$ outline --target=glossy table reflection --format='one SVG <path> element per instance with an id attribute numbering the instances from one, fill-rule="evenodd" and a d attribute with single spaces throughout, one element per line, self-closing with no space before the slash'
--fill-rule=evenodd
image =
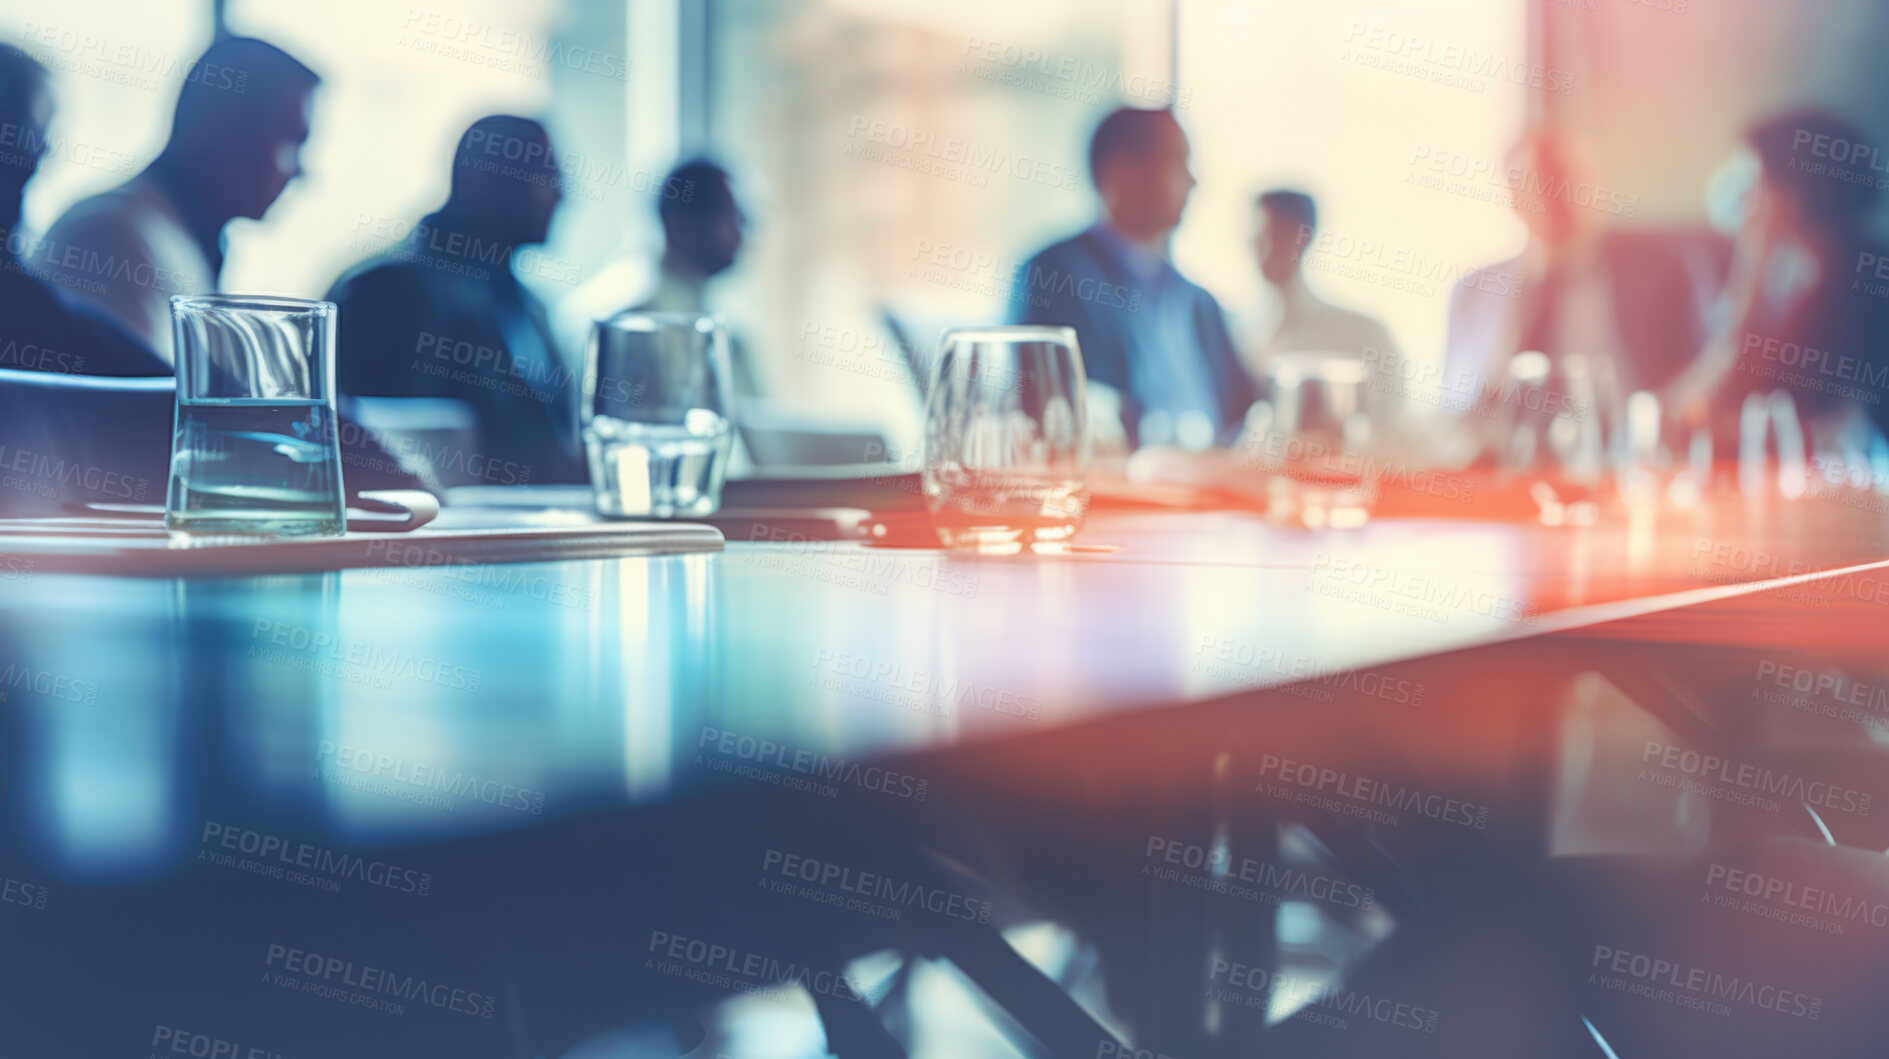
<path id="1" fill-rule="evenodd" d="M 847 760 L 1049 730 L 1119 711 L 1199 699 L 1527 635 L 1592 619 L 1581 608 L 1610 603 L 1657 611 L 1661 594 L 1712 582 L 1691 554 L 1712 533 L 1691 527 L 1659 539 L 1638 574 L 1618 533 L 1433 522 L 1379 523 L 1359 532 L 1321 535 L 1281 531 L 1243 514 L 1123 515 L 1098 520 L 1085 539 L 1122 547 L 1117 554 L 987 558 L 819 541 L 756 545 L 732 536 L 726 553 L 584 562 L 358 570 L 318 575 L 176 581 L 33 575 L 0 586 L 7 662 L 34 682 L 11 688 L 25 823 L 43 857 L 79 875 L 155 872 L 196 845 L 171 808 L 194 802 L 207 765 L 262 804 L 320 819 L 351 840 L 372 842 L 498 825 L 600 805 L 660 801 L 723 776 L 694 762 L 710 731 Z M 532 792 L 526 815 L 461 796 L 447 812 L 424 795 L 477 782 Z"/>
<path id="2" fill-rule="evenodd" d="M 230 835 L 272 837 L 389 862 L 423 849 L 439 864 L 478 862 L 480 835 L 513 835 L 552 872 L 582 869 L 601 820 L 662 820 L 665 807 L 755 796 L 867 817 L 923 802 L 939 774 L 909 762 L 1013 746 L 1053 747 L 1060 734 L 1307 679 L 1353 696 L 1376 673 L 1371 698 L 1398 695 L 1396 663 L 1541 636 L 1607 630 L 1605 635 L 1714 643 L 1743 620 L 1692 623 L 1686 615 L 1736 613 L 1740 598 L 1763 599 L 1759 613 L 1821 620 L 1863 649 L 1884 643 L 1875 560 L 1889 554 L 1889 537 L 1873 512 L 1731 507 L 1583 530 L 1428 520 L 1382 521 L 1350 533 L 1292 533 L 1242 513 L 1101 514 L 1082 538 L 1119 552 L 998 559 L 778 537 L 762 524 L 718 554 L 440 569 L 390 568 L 286 577 L 175 581 L 98 578 L 22 571 L 0 584 L 6 825 L 0 873 L 97 909 L 161 911 L 256 881 L 202 863 Z M 470 913 L 495 897 L 459 874 L 459 891 L 408 913 L 367 910 L 378 895 L 339 897 L 355 924 L 381 915 Z M 662 822 L 636 840 L 662 849 Z"/>

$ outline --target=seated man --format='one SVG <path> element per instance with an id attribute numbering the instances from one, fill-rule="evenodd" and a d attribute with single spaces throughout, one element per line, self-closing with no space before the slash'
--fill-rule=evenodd
<path id="1" fill-rule="evenodd" d="M 0 452 L 14 454 L 13 465 L 28 482 L 25 488 L 0 490 L 0 516 L 65 513 L 69 505 L 92 503 L 164 503 L 176 402 L 170 363 L 113 321 L 71 301 L 40 277 L 47 271 L 21 262 L 13 253 L 23 194 L 41 159 L 53 110 L 45 68 L 19 50 L 0 44 L 0 128 L 18 129 L 17 150 L 0 152 L 0 225 L 4 226 L 6 249 L 0 252 Z M 343 400 L 339 434 L 345 484 L 352 495 L 371 490 L 418 488 L 420 482 L 353 421 Z M 128 379 L 87 378 L 83 376 L 148 376 Z"/>
<path id="2" fill-rule="evenodd" d="M 728 172 L 717 164 L 699 159 L 676 166 L 662 186 L 679 190 L 674 196 L 666 194 L 658 200 L 657 212 L 664 234 L 664 248 L 654 289 L 632 308 L 647 312 L 710 313 L 709 282 L 735 265 L 742 247 L 747 219 L 734 195 Z M 731 334 L 732 386 L 736 400 L 760 396 L 759 378 L 744 342 Z"/>
<path id="3" fill-rule="evenodd" d="M 1631 209 L 1612 195 L 1583 202 L 1582 188 L 1593 189 L 1573 143 L 1555 132 L 1535 129 L 1511 151 L 1508 168 L 1515 210 L 1529 233 L 1522 255 L 1469 273 L 1452 292 L 1443 379 L 1445 408 L 1464 411 L 1486 404 L 1507 378 L 1511 358 L 1522 351 L 1540 352 L 1553 361 L 1577 353 L 1594 363 L 1620 394 L 1667 386 L 1696 355 L 1704 343 L 1708 305 L 1724 273 L 1727 253 L 1722 241 L 1706 233 L 1625 230 L 1608 226 L 1610 219 Z"/>
<path id="4" fill-rule="evenodd" d="M 560 359 L 541 301 L 519 281 L 512 268 L 517 247 L 543 242 L 562 196 L 559 171 L 544 127 L 523 117 L 490 116 L 473 123 L 457 144 L 447 202 L 416 225 L 406 242 L 342 275 L 326 297 L 339 306 L 338 387 L 352 397 L 444 397 L 459 400 L 474 411 L 481 459 L 515 466 L 508 479 L 538 483 L 587 481 L 577 439 L 579 373 Z"/>
<path id="5" fill-rule="evenodd" d="M 1255 336 L 1251 366 L 1257 373 L 1273 355 L 1295 352 L 1325 352 L 1367 356 L 1397 357 L 1396 345 L 1386 327 L 1376 318 L 1331 304 L 1312 290 L 1304 277 L 1303 256 L 1316 234 L 1316 206 L 1312 197 L 1302 192 L 1281 189 L 1264 192 L 1256 200 L 1257 221 L 1255 247 L 1259 269 L 1270 295 L 1263 317 L 1262 333 Z"/>
<path id="6" fill-rule="evenodd" d="M 18 49 L 0 43 L 0 129 L 18 130 L 11 149 L 0 150 L 0 266 L 0 368 L 76 374 L 154 376 L 170 375 L 170 366 L 124 328 L 82 306 L 65 291 L 46 281 L 49 271 L 21 259 L 24 241 L 19 231 L 25 188 L 35 174 L 46 147 L 53 106 L 46 68 Z"/>
<path id="7" fill-rule="evenodd" d="M 1122 109 L 1110 113 L 1095 130 L 1089 149 L 1090 176 L 1100 198 L 1101 217 L 1092 228 L 1040 251 L 1024 265 L 1012 290 L 1012 317 L 1017 323 L 1071 326 L 1076 330 L 1089 380 L 1119 397 L 1121 424 L 1128 446 L 1173 445 L 1192 450 L 1231 443 L 1256 395 L 1253 382 L 1236 355 L 1221 308 L 1214 298 L 1179 272 L 1168 258 L 1169 237 L 1180 221 L 1195 182 L 1188 168 L 1189 144 L 1171 111 Z"/>
<path id="8" fill-rule="evenodd" d="M 119 187 L 76 203 L 48 232 L 35 257 L 62 283 L 79 292 L 171 363 L 172 327 L 169 299 L 174 294 L 206 294 L 216 292 L 223 263 L 223 229 L 235 218 L 260 219 L 300 171 L 299 152 L 309 133 L 310 109 L 319 79 L 307 67 L 272 45 L 244 37 L 216 41 L 192 67 L 180 90 L 170 137 L 160 156 L 138 176 Z M 231 89 L 237 73 L 245 77 L 241 91 Z"/>

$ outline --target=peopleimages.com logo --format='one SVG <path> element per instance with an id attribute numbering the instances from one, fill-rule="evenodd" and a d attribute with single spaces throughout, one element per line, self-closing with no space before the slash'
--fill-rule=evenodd
<path id="1" fill-rule="evenodd" d="M 415 801 L 425 794 L 437 794 L 457 798 L 468 798 L 490 806 L 541 816 L 546 794 L 477 774 L 324 740 L 318 745 L 317 768 L 327 778 L 343 780 L 353 776 L 360 781 L 359 788 Z M 440 802 L 444 808 L 452 809 L 452 802 Z"/>
<path id="2" fill-rule="evenodd" d="M 1713 862 L 1707 866 L 1705 882 L 1720 907 L 1732 908 L 1779 922 L 1809 927 L 1826 933 L 1844 934 L 1848 925 L 1865 924 L 1881 929 L 1889 929 L 1889 903 L 1734 866 Z"/>
<path id="3" fill-rule="evenodd" d="M 1278 906 L 1282 900 L 1293 899 L 1324 902 L 1345 908 L 1371 910 L 1375 905 L 1374 889 L 1356 883 L 1252 857 L 1235 857 L 1225 846 L 1209 846 L 1151 834 L 1144 849 L 1145 862 L 1140 873 L 1160 880 L 1177 882 L 1200 889 Z"/>
<path id="4" fill-rule="evenodd" d="M 909 910 L 924 910 L 948 918 L 987 923 L 993 911 L 992 903 L 939 888 L 802 854 L 770 848 L 762 856 L 763 877 L 778 876 L 782 885 L 770 885 L 775 891 L 874 914 L 892 912 L 887 918 L 899 918 L 899 913 Z"/>
<path id="5" fill-rule="evenodd" d="M 1591 962 L 1589 984 L 1724 1016 L 1731 1014 L 1727 1000 L 1795 1017 L 1819 1020 L 1823 1001 L 1820 997 L 1651 955 L 1605 945 L 1596 944 Z"/>
<path id="6" fill-rule="evenodd" d="M 42 910 L 46 907 L 49 891 L 48 887 L 30 883 L 0 875 L 0 905 L 10 905 L 38 910 Z"/>
<path id="7" fill-rule="evenodd" d="M 1395 825 L 1399 812 L 1485 831 L 1490 817 L 1490 807 L 1438 793 L 1388 782 L 1320 765 L 1265 753 L 1258 773 L 1262 778 L 1254 791 L 1319 806 L 1350 816 Z"/>
<path id="8" fill-rule="evenodd" d="M 404 1004 L 417 1002 L 443 1011 L 487 1019 L 492 1018 L 496 1000 L 493 994 L 474 991 L 341 958 L 273 943 L 267 946 L 265 966 L 271 969 L 269 983 L 281 988 L 292 988 L 338 1002 L 399 1014 L 404 1013 Z"/>
<path id="9" fill-rule="evenodd" d="M 859 1003 L 873 1003 L 870 989 L 838 972 L 702 939 L 653 929 L 648 945 L 644 969 L 721 989 L 742 993 L 796 984 L 810 994 Z"/>
<path id="10" fill-rule="evenodd" d="M 217 821 L 205 821 L 200 839 L 202 846 L 199 859 L 270 878 L 275 878 L 332 892 L 339 891 L 341 881 L 351 880 L 400 893 L 425 896 L 431 891 L 432 875 L 377 859 L 368 858 Z"/>
<path id="11" fill-rule="evenodd" d="M 1642 752 L 1642 779 L 1731 802 L 1754 805 L 1776 812 L 1784 802 L 1796 802 L 1864 817 L 1870 815 L 1874 795 L 1853 789 L 1654 740 L 1646 740 Z"/>
<path id="12" fill-rule="evenodd" d="M 1439 1013 L 1434 1009 L 1386 997 L 1342 989 L 1328 976 L 1289 975 L 1261 966 L 1244 964 L 1216 956 L 1212 961 L 1206 996 L 1211 1000 L 1268 1010 L 1281 1001 L 1295 1010 L 1294 1019 L 1317 1022 L 1338 1029 L 1348 1028 L 1348 1018 L 1360 1018 L 1394 1027 L 1432 1034 L 1437 1032 Z"/>
<path id="13" fill-rule="evenodd" d="M 152 1050 L 151 1059 L 166 1055 L 190 1056 L 194 1059 L 283 1059 L 283 1052 L 257 1045 L 245 1045 L 237 1041 L 207 1033 L 157 1023 L 149 1045 Z"/>
<path id="14" fill-rule="evenodd" d="M 839 784 L 924 802 L 930 781 L 878 765 L 873 765 L 705 726 L 698 739 L 698 751 L 707 751 L 712 757 L 697 753 L 696 764 L 718 771 L 730 772 L 786 786 L 802 786 L 832 798 Z"/>

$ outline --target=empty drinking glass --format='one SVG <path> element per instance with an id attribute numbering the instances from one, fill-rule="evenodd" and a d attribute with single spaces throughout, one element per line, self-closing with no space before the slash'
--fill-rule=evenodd
<path id="1" fill-rule="evenodd" d="M 1809 464 L 1805 432 L 1798 415 L 1797 404 L 1788 390 L 1780 388 L 1767 394 L 1755 391 L 1745 396 L 1739 421 L 1738 479 L 1741 492 L 1748 496 L 1763 496 L 1775 491 L 1788 499 L 1799 499 L 1807 493 Z M 1770 463 L 1775 456 L 1775 467 Z"/>
<path id="2" fill-rule="evenodd" d="M 334 401 L 333 360 L 335 304 L 261 295 L 173 296 L 177 405 L 166 513 L 166 528 L 179 532 L 284 536 L 337 535 L 345 530 L 345 505 Z"/>
<path id="3" fill-rule="evenodd" d="M 1249 447 L 1256 463 L 1268 472 L 1268 519 L 1277 523 L 1314 528 L 1354 528 L 1367 522 L 1378 493 L 1378 478 L 1386 469 L 1378 458 L 1374 431 L 1392 427 L 1387 415 L 1372 416 L 1380 395 L 1369 386 L 1371 370 L 1360 358 L 1344 354 L 1305 352 L 1276 355 L 1267 366 L 1272 401 L 1249 412 Z"/>
<path id="4" fill-rule="evenodd" d="M 598 512 L 611 517 L 700 517 L 717 511 L 732 442 L 729 352 L 725 332 L 713 317 L 699 314 L 628 312 L 595 322 L 591 338 L 582 407 L 583 433 Z"/>
<path id="5" fill-rule="evenodd" d="M 1066 541 L 1080 528 L 1086 505 L 1086 472 L 1090 449 L 1084 369 L 1074 329 L 1063 327 L 1017 326 L 950 330 L 944 334 L 927 402 L 922 487 L 942 541 L 948 546 L 993 551 L 1016 551 L 1028 546 Z"/>
<path id="6" fill-rule="evenodd" d="M 1603 486 L 1610 471 L 1620 471 L 1627 447 L 1645 443 L 1644 401 L 1638 426 L 1629 421 L 1628 399 L 1612 361 L 1572 351 L 1552 358 L 1539 351 L 1523 351 L 1510 358 L 1507 375 L 1488 395 L 1498 430 L 1500 468 L 1524 481 L 1539 506 L 1541 522 L 1548 525 L 1592 525 L 1598 520 Z"/>

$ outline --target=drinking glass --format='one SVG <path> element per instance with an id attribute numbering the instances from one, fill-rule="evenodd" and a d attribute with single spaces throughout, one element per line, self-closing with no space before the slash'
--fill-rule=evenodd
<path id="1" fill-rule="evenodd" d="M 1637 443 L 1644 449 L 1647 426 L 1644 400 L 1638 424 L 1629 419 L 1629 401 L 1612 360 L 1571 352 L 1552 358 L 1539 351 L 1522 351 L 1510 359 L 1507 376 L 1488 397 L 1493 400 L 1499 440 L 1498 458 L 1502 470 L 1528 482 L 1529 492 L 1540 508 L 1540 520 L 1547 525 L 1592 525 L 1598 520 L 1603 487 L 1609 473 L 1621 473 L 1625 451 Z M 1658 423 L 1658 409 L 1653 405 L 1654 424 Z"/>
<path id="2" fill-rule="evenodd" d="M 1799 499 L 1807 493 L 1809 461 L 1807 453 L 1805 432 L 1798 415 L 1797 404 L 1788 390 L 1780 388 L 1768 393 L 1754 392 L 1747 394 L 1742 406 L 1739 424 L 1738 479 L 1741 492 L 1748 496 L 1766 496 L 1774 490 L 1788 499 Z M 1770 463 L 1775 455 L 1775 467 Z"/>
<path id="3" fill-rule="evenodd" d="M 177 404 L 165 523 L 177 532 L 279 536 L 338 535 L 345 531 L 345 503 L 334 399 L 334 303 L 269 296 L 174 296 L 171 301 L 174 334 Z"/>
<path id="4" fill-rule="evenodd" d="M 1313 528 L 1353 528 L 1365 524 L 1375 503 L 1382 468 L 1375 456 L 1374 429 L 1391 426 L 1383 415 L 1373 424 L 1373 392 L 1368 385 L 1371 370 L 1359 357 L 1343 354 L 1305 352 L 1276 355 L 1267 366 L 1271 403 L 1249 414 L 1249 441 L 1259 466 L 1271 473 L 1267 483 L 1269 522 Z"/>
<path id="5" fill-rule="evenodd" d="M 1069 327 L 1014 326 L 948 330 L 943 336 L 926 407 L 922 488 L 942 541 L 948 547 L 1003 552 L 1066 541 L 1081 527 L 1087 500 L 1085 477 L 1090 451 L 1084 369 L 1075 332 Z"/>
<path id="6" fill-rule="evenodd" d="M 700 517 L 717 511 L 732 444 L 730 365 L 726 333 L 713 316 L 699 314 L 627 312 L 595 322 L 589 346 L 582 404 L 583 433 L 598 512 L 609 517 Z"/>

